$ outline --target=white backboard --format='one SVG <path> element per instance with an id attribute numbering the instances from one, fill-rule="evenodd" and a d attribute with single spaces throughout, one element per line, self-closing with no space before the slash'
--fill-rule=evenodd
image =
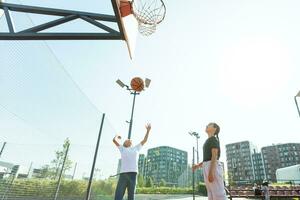
<path id="1" fill-rule="evenodd" d="M 124 34 L 128 49 L 131 60 L 132 59 L 134 58 L 136 43 L 137 36 L 138 32 L 138 23 L 135 17 L 131 14 L 125 17 L 121 17 L 121 14 L 119 9 L 119 12 L 120 19 L 117 20 L 120 20 L 121 24 Z M 114 0 L 119 8 L 120 8 L 120 1 L 123 1 L 121 0 Z M 128 0 L 130 1 L 132 0 Z"/>

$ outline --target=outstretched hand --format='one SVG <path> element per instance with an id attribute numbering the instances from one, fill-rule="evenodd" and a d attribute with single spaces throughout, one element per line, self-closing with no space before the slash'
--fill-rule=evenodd
<path id="1" fill-rule="evenodd" d="M 121 136 L 117 135 L 113 138 L 113 142 L 116 146 L 120 146 L 119 141 L 118 143 L 117 139 L 120 140 L 121 140 Z"/>
<path id="2" fill-rule="evenodd" d="M 149 122 L 147 125 L 146 123 L 146 127 L 145 125 L 147 131 L 149 132 L 151 129 L 151 124 Z"/>
<path id="3" fill-rule="evenodd" d="M 198 166 L 197 165 L 193 165 L 192 168 L 192 170 L 193 172 L 197 170 Z"/>
<path id="4" fill-rule="evenodd" d="M 143 140 L 141 142 L 142 146 L 143 145 L 147 142 L 148 138 L 151 128 L 151 124 L 149 122 L 148 125 L 147 123 L 145 127 L 147 131 L 145 135 Z"/>
<path id="5" fill-rule="evenodd" d="M 114 139 L 116 139 L 121 140 L 121 136 L 119 135 L 115 135 Z"/>
<path id="6" fill-rule="evenodd" d="M 202 161 L 201 163 L 193 165 L 192 168 L 193 171 L 197 170 L 198 168 L 202 168 L 203 164 Z"/>

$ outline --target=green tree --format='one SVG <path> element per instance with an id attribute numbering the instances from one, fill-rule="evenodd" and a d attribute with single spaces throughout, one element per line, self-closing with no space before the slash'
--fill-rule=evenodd
<path id="1" fill-rule="evenodd" d="M 40 170 L 40 172 L 37 176 L 37 178 L 50 178 L 52 176 L 50 168 L 50 165 L 44 165 Z"/>
<path id="2" fill-rule="evenodd" d="M 153 187 L 153 179 L 151 177 L 147 177 L 146 181 L 146 185 L 144 186 L 149 187 Z"/>
<path id="3" fill-rule="evenodd" d="M 144 187 L 144 179 L 142 175 L 140 174 L 138 174 L 138 187 Z"/>
<path id="4" fill-rule="evenodd" d="M 67 149 L 70 144 L 70 140 L 67 138 L 64 142 L 62 150 L 59 150 L 55 151 L 55 159 L 52 160 L 51 163 L 55 171 L 55 178 L 57 178 L 58 177 L 63 164 L 64 159 Z M 70 170 L 72 167 L 72 162 L 69 158 L 69 155 L 67 155 L 64 167 L 63 174 L 64 175 L 66 171 Z"/>
<path id="5" fill-rule="evenodd" d="M 163 179 L 162 178 L 159 184 L 160 187 L 165 187 L 166 185 L 166 181 Z"/>
<path id="6" fill-rule="evenodd" d="M 67 154 L 67 149 L 70 144 L 70 140 L 67 138 L 64 142 L 62 150 L 56 150 L 55 153 L 55 158 L 52 160 L 50 165 L 44 165 L 41 170 L 41 178 L 44 178 L 57 179 L 61 171 L 61 170 L 66 152 Z M 64 167 L 63 174 L 64 175 L 66 171 L 70 170 L 72 167 L 72 162 L 69 158 L 69 155 L 67 155 Z"/>
<path id="7" fill-rule="evenodd" d="M 233 177 L 231 173 L 228 173 L 228 181 L 230 186 L 236 185 L 235 184 L 235 183 L 233 179 Z"/>

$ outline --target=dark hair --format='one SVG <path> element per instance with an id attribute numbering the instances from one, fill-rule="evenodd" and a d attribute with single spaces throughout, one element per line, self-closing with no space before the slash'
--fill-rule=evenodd
<path id="1" fill-rule="evenodd" d="M 210 123 L 212 126 L 213 124 L 213 126 L 216 130 L 214 134 L 217 138 L 219 141 L 219 135 L 218 137 L 220 130 L 220 126 L 217 124 L 213 122 L 214 123 Z"/>
<path id="2" fill-rule="evenodd" d="M 266 181 L 265 181 L 261 184 L 264 186 L 268 186 L 270 184 Z"/>

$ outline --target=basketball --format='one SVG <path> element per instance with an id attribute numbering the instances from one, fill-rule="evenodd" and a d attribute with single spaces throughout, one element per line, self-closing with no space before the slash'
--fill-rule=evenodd
<path id="1" fill-rule="evenodd" d="M 144 83 L 143 79 L 139 78 L 140 77 L 136 77 L 131 80 L 131 84 L 130 84 L 132 89 L 137 92 L 141 92 L 144 88 Z"/>

